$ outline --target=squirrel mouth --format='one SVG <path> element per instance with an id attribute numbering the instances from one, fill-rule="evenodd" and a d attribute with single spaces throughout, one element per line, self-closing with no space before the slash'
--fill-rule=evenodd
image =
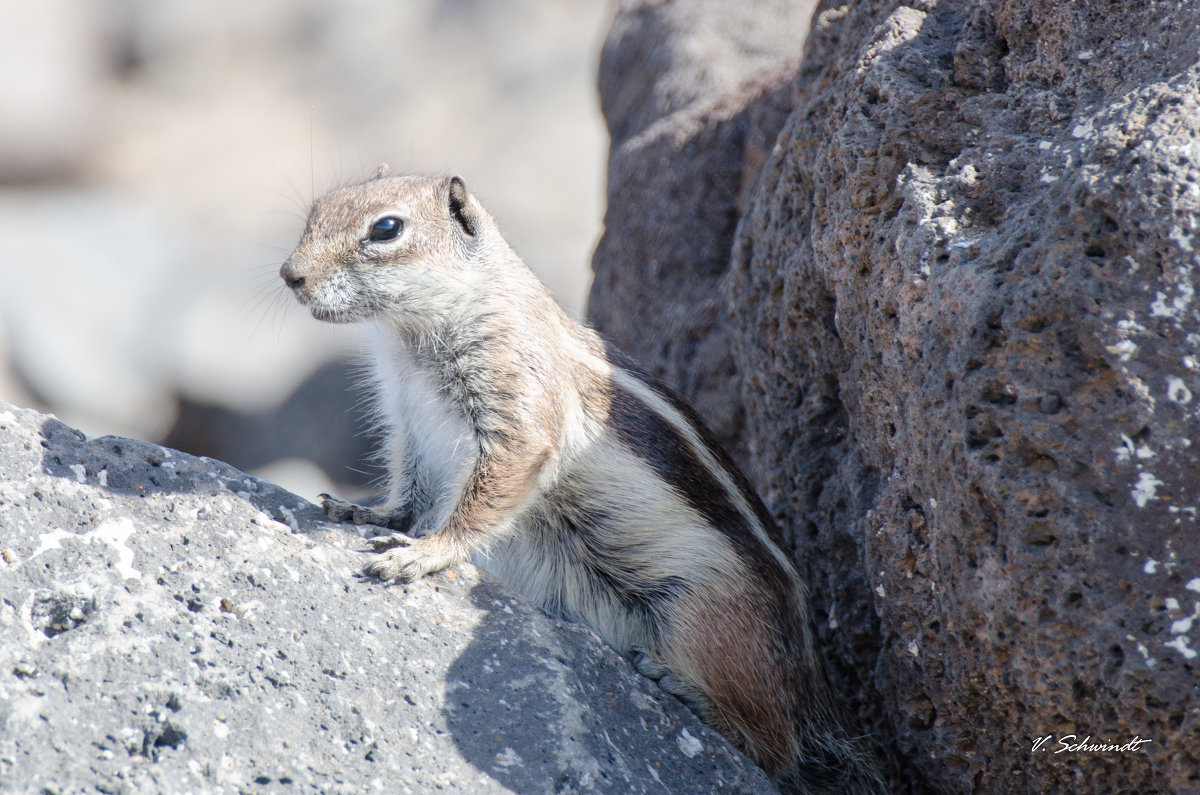
<path id="1" fill-rule="evenodd" d="M 310 311 L 313 316 L 320 321 L 339 324 L 353 322 L 359 319 L 354 313 L 326 308 L 316 305 L 310 305 Z"/>

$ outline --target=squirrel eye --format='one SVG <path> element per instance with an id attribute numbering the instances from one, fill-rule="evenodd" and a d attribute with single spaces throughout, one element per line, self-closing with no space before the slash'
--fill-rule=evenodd
<path id="1" fill-rule="evenodd" d="M 395 217 L 385 217 L 378 220 L 370 227 L 368 239 L 372 241 L 385 241 L 395 239 L 400 233 L 403 227 L 403 221 Z"/>

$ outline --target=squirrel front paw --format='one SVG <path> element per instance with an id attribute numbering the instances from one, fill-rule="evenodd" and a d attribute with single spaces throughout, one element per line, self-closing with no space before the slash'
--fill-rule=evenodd
<path id="1" fill-rule="evenodd" d="M 343 523 L 365 524 L 388 528 L 401 532 L 407 529 L 411 523 L 411 514 L 406 511 L 387 511 L 376 508 L 358 505 L 326 493 L 319 494 L 322 509 L 332 521 Z"/>
<path id="2" fill-rule="evenodd" d="M 633 646 L 630 653 L 630 660 L 637 671 L 658 684 L 661 690 L 677 698 L 698 716 L 705 720 L 711 712 L 712 704 L 702 691 L 688 681 L 677 677 L 670 667 L 659 660 L 645 647 Z"/>
<path id="3" fill-rule="evenodd" d="M 462 557 L 448 551 L 435 538 L 423 539 L 414 539 L 401 535 L 379 537 L 379 546 L 374 545 L 375 539 L 371 539 L 372 547 L 386 549 L 365 567 L 366 572 L 387 581 L 410 582 L 431 573 L 439 571 L 460 561 Z"/>

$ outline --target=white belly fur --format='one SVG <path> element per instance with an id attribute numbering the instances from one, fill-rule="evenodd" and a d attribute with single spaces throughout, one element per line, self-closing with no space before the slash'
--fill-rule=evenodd
<path id="1" fill-rule="evenodd" d="M 435 382 L 405 349 L 391 341 L 377 337 L 374 360 L 376 372 L 378 409 L 391 434 L 402 436 L 421 477 L 430 489 L 439 509 L 449 510 L 463 489 L 471 465 L 478 454 L 474 435 L 465 418 L 439 390 Z"/>

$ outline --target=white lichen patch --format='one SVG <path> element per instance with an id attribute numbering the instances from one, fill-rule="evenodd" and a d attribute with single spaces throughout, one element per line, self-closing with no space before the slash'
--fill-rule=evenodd
<path id="1" fill-rule="evenodd" d="M 1126 338 L 1130 335 L 1137 334 L 1148 334 L 1147 328 L 1136 320 L 1136 317 L 1133 312 L 1128 312 L 1127 317 L 1117 322 L 1117 328 L 1119 333 L 1122 338 Z"/>
<path id="2" fill-rule="evenodd" d="M 278 507 L 281 514 L 290 528 L 292 532 L 297 533 L 300 531 L 299 524 L 292 510 L 283 505 L 279 505 Z"/>
<path id="3" fill-rule="evenodd" d="M 128 546 L 127 542 L 136 529 L 132 521 L 126 517 L 113 520 L 107 520 L 87 535 L 97 540 L 110 544 L 118 554 L 117 568 L 123 579 L 136 579 L 141 577 L 140 572 L 133 567 L 134 553 L 133 549 Z"/>
<path id="4" fill-rule="evenodd" d="M 1134 392 L 1136 399 L 1143 401 L 1148 406 L 1152 408 L 1155 403 L 1149 388 L 1144 381 L 1139 378 L 1129 375 L 1127 381 L 1128 387 Z"/>
<path id="5" fill-rule="evenodd" d="M 1184 634 L 1190 632 L 1194 621 L 1200 617 L 1200 603 L 1195 603 L 1192 615 L 1172 622 L 1171 629 L 1171 633 L 1175 635 Z"/>
<path id="6" fill-rule="evenodd" d="M 1074 138 L 1085 138 L 1094 134 L 1094 119 L 1089 119 L 1076 125 L 1072 129 L 1071 133 Z"/>
<path id="7" fill-rule="evenodd" d="M 934 273 L 941 255 L 957 249 L 970 250 L 977 246 L 977 241 L 959 229 L 959 210 L 952 201 L 941 196 L 935 185 L 936 179 L 929 169 L 910 164 L 897 178 L 896 185 L 904 200 L 902 228 L 896 236 L 893 247 L 898 258 L 907 265 L 907 269 L 914 272 L 911 284 L 921 287 Z M 969 185 L 977 181 L 977 172 L 972 164 L 954 160 L 949 167 L 957 170 L 954 177 L 960 184 Z"/>
<path id="8" fill-rule="evenodd" d="M 1138 349 L 1138 345 L 1129 339 L 1125 339 L 1113 345 L 1106 346 L 1106 350 L 1114 356 L 1118 357 L 1118 360 L 1122 362 L 1128 361 Z"/>
<path id="9" fill-rule="evenodd" d="M 1185 586 L 1186 589 L 1195 592 L 1200 593 L 1200 577 L 1194 578 L 1188 581 Z"/>
<path id="10" fill-rule="evenodd" d="M 695 757 L 703 751 L 703 746 L 700 740 L 690 734 L 687 728 L 683 727 L 681 730 L 680 736 L 676 738 L 677 743 L 682 753 L 690 759 Z"/>
<path id="11" fill-rule="evenodd" d="M 81 484 L 86 483 L 86 468 L 81 464 L 76 464 L 70 466 L 77 482 Z"/>
<path id="12" fill-rule="evenodd" d="M 70 538 L 80 538 L 76 534 L 60 529 L 56 528 L 39 535 L 39 545 L 35 551 L 30 555 L 30 559 L 37 557 L 48 551 L 61 548 L 61 541 Z"/>
<path id="13" fill-rule="evenodd" d="M 1174 242 L 1183 250 L 1189 252 L 1193 252 L 1192 237 L 1191 232 L 1186 232 L 1181 227 L 1175 226 L 1168 235 L 1169 239 Z"/>
<path id="14" fill-rule="evenodd" d="M 1156 491 L 1158 486 L 1164 483 L 1149 472 L 1140 472 L 1138 478 L 1131 491 L 1131 497 L 1139 508 L 1143 508 L 1150 501 L 1156 499 Z"/>
<path id="15" fill-rule="evenodd" d="M 1179 652 L 1184 658 L 1190 660 L 1197 657 L 1197 652 L 1189 647 L 1189 640 L 1186 636 L 1180 635 L 1171 641 L 1163 644 L 1166 646 L 1172 648 Z"/>
<path id="16" fill-rule="evenodd" d="M 62 542 L 66 540 L 74 540 L 91 543 L 96 542 L 106 543 L 113 547 L 117 555 L 116 569 L 123 579 L 140 579 L 141 573 L 133 567 L 134 551 L 128 544 L 128 539 L 136 530 L 131 519 L 125 517 L 107 520 L 88 533 L 76 534 L 59 529 L 54 529 L 40 536 L 39 546 L 30 557 L 34 558 L 51 550 L 62 548 Z"/>
<path id="17" fill-rule="evenodd" d="M 1159 565 L 1159 561 L 1152 559 L 1147 559 L 1143 566 L 1143 572 L 1147 574 L 1155 574 Z"/>
<path id="18" fill-rule="evenodd" d="M 1171 401 L 1181 405 L 1187 405 L 1193 400 L 1193 394 L 1182 379 L 1171 375 L 1167 380 L 1167 396 Z"/>
<path id="19" fill-rule="evenodd" d="M 494 763 L 497 767 L 506 768 L 519 766 L 523 765 L 523 759 L 510 747 L 505 747 L 502 751 L 495 756 Z"/>
<path id="20" fill-rule="evenodd" d="M 914 40 L 921 32 L 926 15 L 924 12 L 907 6 L 900 6 L 875 30 L 875 40 L 870 42 L 859 56 L 858 71 L 867 72 L 872 66 L 872 62 L 880 60 L 883 55 Z"/>
<path id="21" fill-rule="evenodd" d="M 1156 291 L 1155 299 L 1150 306 L 1150 314 L 1154 317 L 1170 319 L 1179 322 L 1183 320 L 1186 312 L 1195 294 L 1195 289 L 1187 279 L 1177 284 L 1178 295 L 1168 300 L 1168 296 L 1160 291 Z"/>
<path id="22" fill-rule="evenodd" d="M 1143 643 L 1137 641 L 1136 646 L 1138 652 L 1142 655 L 1144 662 L 1148 668 L 1152 668 L 1156 666 L 1157 661 L 1150 656 L 1148 649 Z M 1133 636 L 1126 636 L 1130 640 L 1134 640 Z"/>

